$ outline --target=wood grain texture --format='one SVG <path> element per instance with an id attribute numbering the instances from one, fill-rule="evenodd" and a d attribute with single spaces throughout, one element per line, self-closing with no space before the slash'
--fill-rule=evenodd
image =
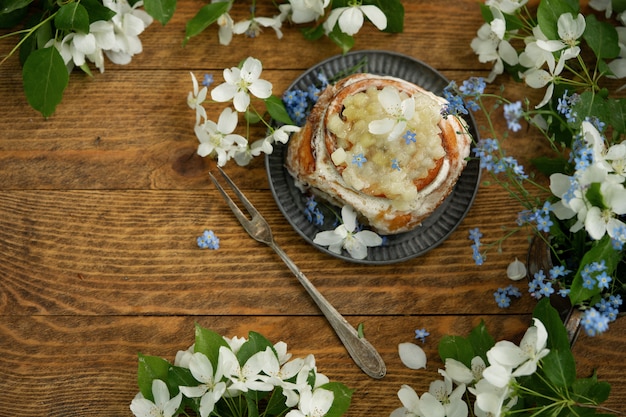
<path id="1" fill-rule="evenodd" d="M 314 353 L 322 372 L 356 390 L 347 417 L 368 415 L 385 417 L 401 404 L 395 395 L 403 383 L 423 392 L 437 375 L 436 343 L 445 334 L 465 334 L 483 318 L 497 339 L 520 340 L 535 302 L 526 296 L 504 311 L 493 303 L 493 291 L 509 284 L 504 269 L 513 258 L 524 258 L 529 244 L 523 235 L 512 237 L 499 254 L 495 247 L 482 267 L 473 264 L 468 236 L 469 229 L 480 226 L 486 243 L 496 241 L 514 222 L 519 207 L 499 188 L 481 185 L 474 204 L 463 222 L 441 246 L 416 259 L 394 265 L 364 266 L 333 259 L 305 243 L 284 219 L 270 193 L 262 159 L 245 168 L 229 165 L 226 170 L 270 222 L 277 241 L 351 324 L 364 323 L 366 336 L 381 352 L 389 371 L 381 382 L 366 377 L 355 366 L 307 294 L 272 251 L 246 236 L 206 176 L 211 163 L 196 154 L 197 140 L 193 134 L 194 115 L 185 102 L 191 86 L 189 73 L 212 73 L 220 83 L 222 70 L 251 55 L 263 60 L 263 77 L 272 82 L 278 95 L 305 69 L 341 52 L 327 40 L 314 43 L 304 40 L 295 27 L 285 27 L 280 41 L 269 28 L 256 39 L 236 38 L 228 49 L 218 45 L 214 29 L 181 46 L 185 23 L 206 2 L 197 0 L 180 0 L 173 20 L 165 27 L 155 22 L 142 36 L 144 51 L 125 67 L 106 62 L 106 71 L 91 78 L 75 71 L 56 114 L 46 120 L 28 106 L 21 87 L 21 68 L 15 58 L 0 66 L 0 213 L 0 417 L 55 416 L 63 417 L 130 416 L 129 404 L 136 392 L 137 352 L 171 358 L 192 343 L 194 322 L 229 336 L 244 336 L 253 329 L 275 341 L 284 340 L 296 357 Z M 401 34 L 381 34 L 367 24 L 357 38 L 356 49 L 383 49 L 413 56 L 440 70 L 448 78 L 460 82 L 470 76 L 488 74 L 490 66 L 479 63 L 468 45 L 482 22 L 477 2 L 469 0 L 442 3 L 426 0 L 406 0 L 405 32 Z M 581 377 L 597 370 L 599 378 L 614 385 L 607 406 L 626 411 L 624 344 L 626 320 L 620 319 L 603 337 L 579 339 L 574 351 Z M 424 345 L 430 363 L 425 371 L 410 371 L 398 361 L 397 343 L 413 341 L 414 329 L 424 327 L 432 334 Z M 522 164 L 549 151 L 539 136 L 525 130 L 510 134 L 506 146 Z M 219 251 L 199 251 L 194 240 L 205 229 L 213 229 L 222 241 Z M 538 101 L 543 94 L 502 77 L 508 96 Z M 232 9 L 236 18 L 246 17 L 247 7 Z M 8 51 L 12 40 L 0 39 L 0 52 Z M 208 111 L 216 119 L 223 106 L 215 104 Z M 487 121 L 476 116 L 482 135 Z M 496 127 L 505 129 L 505 122 L 496 117 Z M 270 2 L 259 2 L 259 14 Z M 488 87 L 497 93 L 499 84 Z"/>

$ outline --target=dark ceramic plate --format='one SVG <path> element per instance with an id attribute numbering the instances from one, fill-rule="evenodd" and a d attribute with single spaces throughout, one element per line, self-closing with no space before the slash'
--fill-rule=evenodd
<path id="1" fill-rule="evenodd" d="M 272 154 L 266 155 L 266 167 L 271 190 L 279 208 L 293 228 L 308 242 L 321 251 L 350 262 L 379 265 L 400 262 L 422 255 L 442 243 L 457 227 L 465 217 L 474 200 L 480 177 L 479 161 L 471 159 L 458 181 L 453 191 L 436 210 L 418 227 L 410 232 L 386 236 L 383 246 L 368 248 L 368 256 L 361 260 L 354 259 L 345 251 L 340 255 L 333 253 L 326 248 L 313 243 L 316 234 L 321 231 L 334 229 L 336 225 L 335 213 L 340 213 L 340 207 L 321 207 L 325 217 L 324 225 L 318 226 L 309 221 L 304 211 L 307 197 L 294 185 L 294 181 L 285 168 L 284 163 L 288 145 L 276 143 Z M 361 72 L 398 77 L 414 83 L 438 95 L 442 95 L 443 89 L 450 83 L 445 77 L 431 67 L 416 59 L 395 53 L 380 51 L 357 51 L 325 60 L 306 71 L 293 82 L 289 89 L 306 90 L 310 86 L 318 83 L 317 75 L 321 72 L 329 79 L 362 64 Z M 478 138 L 474 119 L 470 117 L 465 117 L 474 138 Z"/>

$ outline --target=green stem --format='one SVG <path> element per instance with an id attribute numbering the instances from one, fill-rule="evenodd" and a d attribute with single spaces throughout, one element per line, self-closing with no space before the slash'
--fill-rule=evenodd
<path id="1" fill-rule="evenodd" d="M 10 57 L 15 53 L 26 40 L 29 37 L 39 29 L 39 28 L 52 19 L 53 19 L 57 12 L 55 12 L 34 26 L 29 29 L 19 31 L 3 36 L 4 37 L 10 36 L 10 35 L 22 33 L 27 33 L 12 49 L 7 56 L 0 61 L 0 66 Z"/>

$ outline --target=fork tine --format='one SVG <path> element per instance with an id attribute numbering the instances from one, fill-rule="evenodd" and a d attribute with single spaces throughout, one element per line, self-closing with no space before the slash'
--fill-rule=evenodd
<path id="1" fill-rule="evenodd" d="M 260 216 L 260 214 L 257 210 L 247 198 L 240 190 L 230 178 L 221 168 L 222 167 L 217 166 L 218 170 L 222 176 L 226 181 L 239 200 L 240 200 L 248 212 L 252 216 Z"/>
<path id="2" fill-rule="evenodd" d="M 235 215 L 239 221 L 244 227 L 247 231 L 247 226 L 250 220 L 247 217 L 232 199 L 228 193 L 224 189 L 211 172 L 208 173 L 210 177 L 215 186 L 222 195 L 224 199 L 227 203 L 232 211 Z M 233 185 L 231 181 L 232 186 Z"/>

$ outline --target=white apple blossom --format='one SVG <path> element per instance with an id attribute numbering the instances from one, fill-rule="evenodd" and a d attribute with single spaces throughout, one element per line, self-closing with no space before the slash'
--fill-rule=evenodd
<path id="1" fill-rule="evenodd" d="M 152 382 L 152 393 L 154 398 L 154 402 L 150 401 L 139 394 L 133 399 L 130 405 L 130 409 L 136 417 L 152 417 L 156 416 L 169 417 L 173 417 L 180 405 L 182 400 L 182 395 L 180 392 L 174 397 L 170 399 L 170 394 L 165 382 L 159 379 L 154 379 Z"/>
<path id="2" fill-rule="evenodd" d="M 532 28 L 532 36 L 525 38 L 525 50 L 519 54 L 519 63 L 526 68 L 530 69 L 534 68 L 539 69 L 546 63 L 551 67 L 556 67 L 556 61 L 553 53 L 546 50 L 538 45 L 538 41 L 548 41 L 548 38 L 543 33 L 539 25 Z"/>
<path id="3" fill-rule="evenodd" d="M 246 20 L 235 23 L 233 27 L 233 34 L 244 34 L 251 38 L 257 37 L 261 32 L 263 27 L 269 27 L 275 30 L 278 39 L 282 39 L 283 35 L 281 29 L 282 23 L 279 17 L 256 17 L 256 16 Z"/>
<path id="4" fill-rule="evenodd" d="M 575 19 L 572 13 L 564 13 L 559 16 L 557 23 L 557 29 L 560 40 L 546 40 L 538 39 L 537 43 L 539 47 L 549 52 L 555 52 L 569 47 L 571 50 L 568 55 L 574 57 L 580 54 L 580 48 L 576 45 L 580 42 L 578 40 L 583 34 L 586 27 L 586 22 L 584 16 L 580 13 Z"/>
<path id="5" fill-rule="evenodd" d="M 313 22 L 317 20 L 324 15 L 326 7 L 330 4 L 330 0 L 289 0 L 291 21 L 297 24 Z"/>
<path id="6" fill-rule="evenodd" d="M 290 125 L 283 125 L 278 128 L 271 128 L 271 133 L 263 139 L 255 141 L 251 146 L 250 152 L 252 156 L 257 156 L 262 153 L 269 154 L 273 153 L 273 143 L 278 142 L 285 144 L 287 143 L 291 134 L 300 130 L 300 126 Z"/>
<path id="7" fill-rule="evenodd" d="M 475 386 L 468 389 L 476 398 L 474 412 L 476 416 L 495 417 L 499 417 L 505 414 L 513 406 L 517 403 L 517 397 L 513 396 L 512 390 L 508 387 L 501 388 L 493 385 L 485 379 L 481 379 Z"/>
<path id="8" fill-rule="evenodd" d="M 435 417 L 468 417 L 468 408 L 467 403 L 463 400 L 463 396 L 466 390 L 466 384 L 461 384 L 453 389 L 452 379 L 442 370 L 438 371 L 444 376 L 444 380 L 436 380 L 432 382 L 429 387 L 429 391 L 423 394 L 420 400 L 420 408 L 424 416 Z"/>
<path id="9" fill-rule="evenodd" d="M 489 82 L 493 81 L 497 75 L 502 74 L 504 70 L 504 63 L 511 65 L 516 65 L 519 61 L 518 54 L 509 41 L 505 39 L 506 31 L 506 22 L 502 13 L 498 8 L 490 7 L 494 18 L 490 23 L 485 23 L 477 30 L 477 37 L 472 40 L 470 46 L 478 56 L 479 61 L 483 63 L 493 63 L 492 73 L 485 79 Z"/>
<path id="10" fill-rule="evenodd" d="M 82 34 L 74 32 L 68 34 L 60 41 L 53 38 L 47 42 L 46 47 L 54 46 L 62 57 L 69 72 L 76 66 L 83 66 L 86 62 L 86 57 L 96 53 L 97 45 L 96 47 L 95 36 L 92 34 Z"/>
<path id="11" fill-rule="evenodd" d="M 337 23 L 342 32 L 350 36 L 356 34 L 361 28 L 363 24 L 365 15 L 379 30 L 384 30 L 387 25 L 387 17 L 377 6 L 371 5 L 363 5 L 355 2 L 352 6 L 334 8 L 324 23 L 324 29 L 327 34 L 331 32 Z"/>
<path id="12" fill-rule="evenodd" d="M 368 126 L 369 132 L 376 135 L 388 135 L 388 140 L 393 141 L 402 135 L 406 130 L 407 122 L 413 118 L 415 113 L 415 101 L 412 96 L 402 99 L 399 91 L 397 88 L 386 86 L 378 93 L 378 100 L 381 105 L 389 117 L 378 120 L 371 121 Z"/>
<path id="13" fill-rule="evenodd" d="M 445 363 L 445 374 L 458 384 L 470 384 L 481 379 L 483 372 L 486 367 L 484 360 L 479 356 L 475 356 L 471 361 L 471 369 L 466 366 L 462 363 L 452 358 L 446 358 Z"/>
<path id="14" fill-rule="evenodd" d="M 193 344 L 186 350 L 179 350 L 176 354 L 174 362 L 174 365 L 188 369 L 191 358 L 195 352 L 195 344 Z"/>
<path id="15" fill-rule="evenodd" d="M 364 259 L 367 255 L 367 247 L 380 246 L 383 241 L 381 237 L 373 231 L 367 230 L 357 231 L 356 213 L 352 207 L 345 205 L 342 209 L 342 224 L 332 231 L 324 231 L 317 233 L 313 241 L 315 243 L 322 246 L 327 246 L 330 251 L 334 253 L 341 254 L 342 248 L 346 249 L 352 258 L 357 259 Z"/>
<path id="16" fill-rule="evenodd" d="M 233 352 L 228 348 L 222 346 L 219 350 L 218 372 L 227 377 L 232 382 L 226 389 L 226 395 L 233 396 L 237 395 L 243 392 L 254 391 L 272 391 L 273 385 L 264 381 L 261 373 L 265 365 L 265 361 L 271 357 L 266 353 L 268 348 L 271 351 L 269 347 L 264 351 L 257 352 L 250 357 L 242 366 Z M 276 358 L 272 351 L 272 357 Z"/>
<path id="17" fill-rule="evenodd" d="M 593 163 L 611 174 L 611 179 L 619 183 L 623 183 L 626 178 L 626 143 L 622 142 L 611 146 L 607 149 L 605 139 L 593 124 L 587 121 L 583 121 L 581 130 L 584 140 L 591 148 L 593 152 Z"/>
<path id="18" fill-rule="evenodd" d="M 580 50 L 573 48 L 568 48 L 568 49 L 561 51 L 559 59 L 555 66 L 553 59 L 547 61 L 549 71 L 537 68 L 532 68 L 521 74 L 526 84 L 533 88 L 542 88 L 547 85 L 546 91 L 543 98 L 540 103 L 535 106 L 536 109 L 542 107 L 549 102 L 552 97 L 554 90 L 554 82 L 556 81 L 563 70 L 566 61 L 577 56 Z"/>
<path id="19" fill-rule="evenodd" d="M 407 385 L 403 385 L 400 389 L 397 394 L 403 406 L 395 410 L 391 413 L 390 417 L 420 417 L 422 416 L 420 408 L 420 400 L 418 395 L 413 388 Z"/>
<path id="20" fill-rule="evenodd" d="M 486 5 L 499 10 L 503 13 L 512 14 L 522 7 L 526 4 L 528 0 L 486 0 L 485 3 Z"/>
<path id="21" fill-rule="evenodd" d="M 626 224 L 617 218 L 617 216 L 626 214 L 626 190 L 622 184 L 607 181 L 600 184 L 600 192 L 605 207 L 592 206 L 588 211 L 585 220 L 585 228 L 592 239 L 599 240 L 607 233 L 613 238 L 614 236 L 614 231 L 621 227 L 626 226 Z"/>
<path id="22" fill-rule="evenodd" d="M 223 110 L 219 118 L 217 124 L 211 120 L 207 120 L 203 123 L 195 126 L 194 130 L 197 137 L 200 142 L 197 152 L 201 157 L 217 155 L 218 166 L 223 166 L 227 161 L 237 153 L 246 149 L 247 141 L 243 136 L 233 133 L 236 128 L 238 121 L 238 114 L 228 107 Z"/>
<path id="23" fill-rule="evenodd" d="M 334 393 L 326 389 L 318 388 L 314 390 L 308 389 L 301 392 L 297 410 L 292 410 L 287 413 L 285 417 L 324 417 L 331 407 L 334 400 Z"/>
<path id="24" fill-rule="evenodd" d="M 223 74 L 225 82 L 212 89 L 211 94 L 212 99 L 218 102 L 224 102 L 232 100 L 235 108 L 238 112 L 245 112 L 248 108 L 250 101 L 249 93 L 261 99 L 265 99 L 271 96 L 272 92 L 272 84 L 265 80 L 259 78 L 262 71 L 262 62 L 255 58 L 248 57 L 244 62 L 241 68 L 235 67 L 228 69 L 224 69 Z"/>
<path id="25" fill-rule="evenodd" d="M 594 9 L 598 11 L 605 11 L 605 17 L 608 18 L 611 16 L 613 11 L 612 6 L 612 0 L 589 0 L 589 6 Z"/>
<path id="26" fill-rule="evenodd" d="M 487 352 L 487 356 L 490 366 L 499 365 L 505 368 L 509 368 L 513 370 L 511 375 L 514 377 L 530 375 L 536 371 L 538 361 L 545 357 L 549 352 L 547 345 L 548 334 L 546 328 L 540 320 L 535 318 L 533 321 L 534 325 L 529 327 L 518 346 L 509 341 L 499 341 Z M 487 374 L 489 367 L 483 373 L 483 375 Z"/>
<path id="27" fill-rule="evenodd" d="M 103 0 L 103 5 L 116 12 L 116 14 L 111 20 L 115 38 L 115 44 L 104 51 L 108 58 L 113 62 L 117 64 L 128 64 L 131 60 L 133 55 L 140 53 L 143 49 L 139 36 L 154 20 L 151 16 L 139 7 L 143 6 L 143 1 L 138 1 L 131 6 L 127 0 Z"/>
<path id="28" fill-rule="evenodd" d="M 221 381 L 222 377 L 220 366 L 214 371 L 213 366 L 205 354 L 196 351 L 191 357 L 189 363 L 189 369 L 193 376 L 200 384 L 196 386 L 180 386 L 179 389 L 187 398 L 200 398 L 200 413 L 201 417 L 206 417 L 213 412 L 216 403 L 223 395 L 226 389 L 226 383 Z"/>
<path id="29" fill-rule="evenodd" d="M 195 111 L 196 115 L 196 125 L 200 124 L 200 120 L 206 120 L 207 116 L 206 111 L 202 104 L 205 102 L 208 92 L 206 85 L 201 89 L 199 88 L 199 84 L 194 74 L 190 71 L 191 79 L 192 77 L 193 90 L 188 93 L 187 102 L 188 106 Z"/>

